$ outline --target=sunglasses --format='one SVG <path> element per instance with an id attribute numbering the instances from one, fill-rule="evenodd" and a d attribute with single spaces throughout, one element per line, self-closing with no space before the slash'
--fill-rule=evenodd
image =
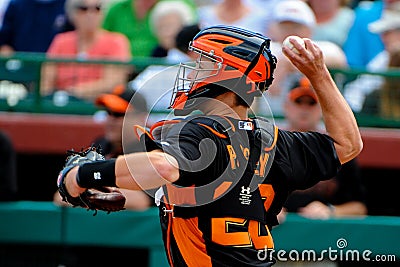
<path id="1" fill-rule="evenodd" d="M 115 112 L 112 111 L 107 109 L 107 111 L 106 109 L 108 115 L 116 118 L 120 118 L 125 116 L 125 113 L 121 113 Z"/>
<path id="2" fill-rule="evenodd" d="M 75 7 L 76 9 L 80 11 L 85 12 L 90 11 L 88 10 L 99 12 L 101 9 L 101 5 L 87 6 L 89 5 L 79 5 Z"/>
<path id="3" fill-rule="evenodd" d="M 298 105 L 303 105 L 314 106 L 318 103 L 316 101 L 310 98 L 311 99 L 298 98 L 293 101 Z"/>

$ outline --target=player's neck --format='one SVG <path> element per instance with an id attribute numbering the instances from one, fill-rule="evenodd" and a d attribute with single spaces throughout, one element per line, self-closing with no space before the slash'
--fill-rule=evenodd
<path id="1" fill-rule="evenodd" d="M 248 108 L 241 105 L 237 105 L 236 96 L 232 93 L 225 93 L 219 96 L 214 99 L 209 99 L 202 107 L 202 112 L 206 115 L 214 115 L 225 116 L 234 118 L 244 120 L 248 119 Z"/>

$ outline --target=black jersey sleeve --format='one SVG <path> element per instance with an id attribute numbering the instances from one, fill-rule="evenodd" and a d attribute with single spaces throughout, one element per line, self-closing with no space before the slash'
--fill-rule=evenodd
<path id="1" fill-rule="evenodd" d="M 285 178 L 290 190 L 303 189 L 310 187 L 317 183 L 319 181 L 329 179 L 335 176 L 340 169 L 341 165 L 336 152 L 332 138 L 325 134 L 316 132 L 291 132 L 283 130 L 279 130 L 277 146 L 277 152 L 275 156 L 275 162 L 285 175 Z"/>
<path id="2" fill-rule="evenodd" d="M 174 125 L 167 130 L 161 136 L 160 140 L 146 140 L 146 146 L 152 149 L 158 148 L 171 155 L 177 160 L 179 166 L 180 178 L 174 183 L 181 186 L 202 185 L 207 184 L 213 180 L 213 177 L 219 177 L 226 168 L 228 161 L 228 156 L 225 149 L 219 141 L 217 137 L 203 127 L 191 122 L 182 122 Z"/>

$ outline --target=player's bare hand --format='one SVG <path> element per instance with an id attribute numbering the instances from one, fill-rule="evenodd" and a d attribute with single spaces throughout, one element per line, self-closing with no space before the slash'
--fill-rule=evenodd
<path id="1" fill-rule="evenodd" d="M 299 52 L 295 52 L 287 47 L 283 46 L 282 51 L 285 55 L 297 69 L 305 75 L 311 80 L 318 77 L 323 73 L 326 74 L 327 68 L 325 64 L 323 52 L 318 45 L 314 43 L 311 39 L 303 38 L 305 46 L 302 45 L 295 40 L 292 43 L 294 47 Z"/>

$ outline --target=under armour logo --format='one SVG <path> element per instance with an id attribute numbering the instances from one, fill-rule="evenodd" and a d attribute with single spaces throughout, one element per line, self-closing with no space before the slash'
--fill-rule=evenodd
<path id="1" fill-rule="evenodd" d="M 100 180 L 101 178 L 101 173 L 99 172 L 94 172 L 93 176 L 95 180 Z"/>
<path id="2" fill-rule="evenodd" d="M 239 199 L 241 203 L 241 204 L 246 205 L 250 205 L 251 203 L 251 199 L 252 195 L 250 193 L 250 187 L 246 187 L 242 186 L 241 189 L 241 193 L 238 195 L 240 195 Z"/>
<path id="3" fill-rule="evenodd" d="M 246 194 L 249 195 L 250 193 L 250 187 L 245 188 L 243 185 L 241 188 L 241 192 L 242 194 Z"/>

